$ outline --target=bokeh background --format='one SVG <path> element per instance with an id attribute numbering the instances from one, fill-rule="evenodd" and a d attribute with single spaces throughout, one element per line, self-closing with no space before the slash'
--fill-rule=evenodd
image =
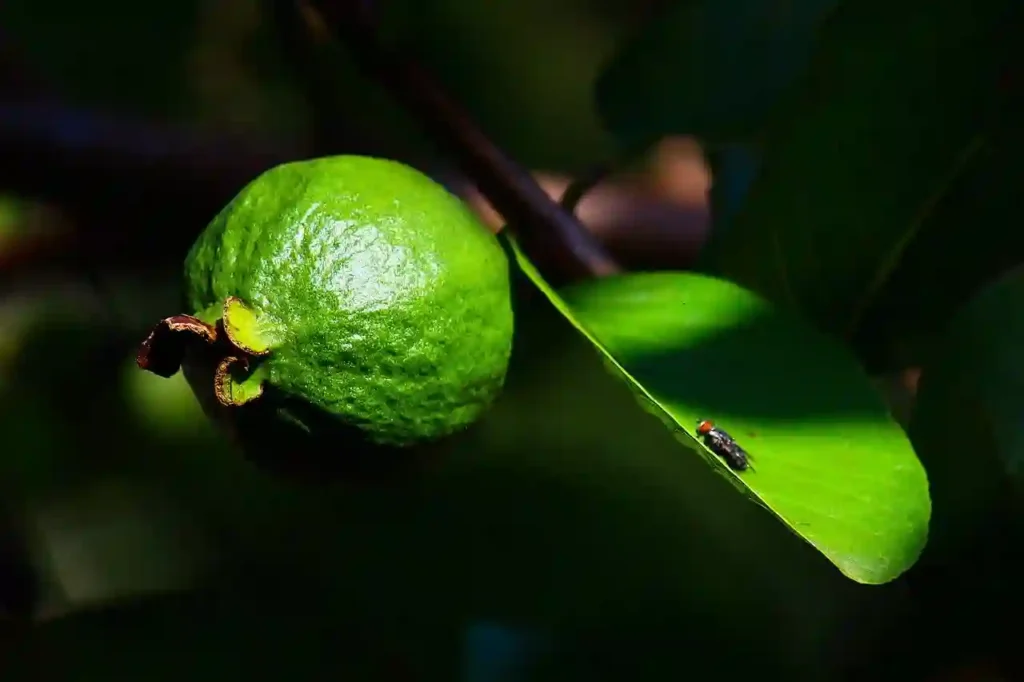
<path id="1" fill-rule="evenodd" d="M 671 439 L 552 316 L 525 320 L 507 393 L 496 413 L 446 452 L 447 463 L 424 479 L 383 487 L 316 488 L 280 480 L 246 462 L 206 420 L 180 375 L 167 381 L 136 370 L 133 354 L 151 323 L 177 310 L 179 267 L 186 248 L 217 209 L 258 172 L 280 161 L 334 153 L 378 154 L 415 164 L 466 197 L 495 230 L 502 221 L 388 95 L 360 75 L 345 51 L 324 40 L 297 52 L 270 1 L 192 0 L 156 4 L 10 0 L 0 7 L 0 611 L 0 674 L 6 680 L 236 679 L 259 680 L 661 680 L 712 675 L 830 679 L 883 659 L 894 677 L 901 675 L 902 619 L 911 608 L 906 586 L 879 588 L 867 599 L 806 549 L 769 561 L 782 531 L 752 508 L 725 519 L 702 519 L 700 497 L 681 513 L 653 472 L 629 460 L 636 448 L 674 448 Z M 558 197 L 573 177 L 609 160 L 615 148 L 596 117 L 591 89 L 600 70 L 659 4 L 648 0 L 430 0 L 387 2 L 388 36 L 406 42 L 498 143 Z M 695 143 L 671 138 L 598 187 L 580 206 L 580 215 L 619 260 L 633 269 L 684 268 L 693 263 L 708 233 L 706 198 L 711 179 Z M 989 662 L 968 652 L 947 667 L 965 666 L 964 679 L 998 679 Z M 706 496 L 729 495 L 723 482 L 710 481 Z M 746 564 L 753 546 L 767 558 L 764 566 Z M 897 378 L 890 387 L 897 399 L 907 387 Z"/>

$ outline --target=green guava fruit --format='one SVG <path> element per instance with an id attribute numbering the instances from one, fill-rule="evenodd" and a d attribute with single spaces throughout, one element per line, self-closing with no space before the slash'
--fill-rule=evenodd
<path id="1" fill-rule="evenodd" d="M 511 353 L 513 321 L 507 256 L 497 240 L 462 202 L 425 175 L 398 162 L 355 156 L 341 156 L 283 164 L 252 180 L 212 221 L 191 248 L 184 267 L 187 312 L 160 321 L 143 344 L 138 355 L 139 367 L 169 378 L 181 367 L 206 413 L 230 427 L 246 448 L 297 450 L 314 440 L 328 456 L 344 457 L 356 441 L 381 448 L 403 448 L 434 441 L 463 430 L 479 418 L 501 391 Z"/>

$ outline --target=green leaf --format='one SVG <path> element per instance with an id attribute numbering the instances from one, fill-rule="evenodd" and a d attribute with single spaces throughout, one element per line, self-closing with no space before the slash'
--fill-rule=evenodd
<path id="1" fill-rule="evenodd" d="M 914 563 L 926 542 L 930 505 L 926 475 L 908 441 L 855 361 L 835 344 L 744 289 L 724 281 L 692 273 L 647 273 L 590 281 L 555 294 L 523 255 L 516 251 L 519 266 L 607 360 L 610 367 L 632 386 L 640 402 L 741 490 L 775 514 L 789 528 L 821 552 L 847 576 L 861 583 L 878 584 L 894 579 Z M 698 419 L 712 419 L 733 435 L 751 453 L 754 469 L 737 474 L 701 444 L 693 430 Z"/>
<path id="2" fill-rule="evenodd" d="M 878 295 L 946 188 L 985 144 L 984 129 L 1001 96 L 998 86 L 1012 43 L 1008 26 L 1015 26 L 1021 7 L 1017 0 L 912 0 L 896 3 L 880 0 L 858 0 L 844 3 L 823 27 L 815 65 L 797 96 L 766 132 L 762 168 L 742 211 L 710 251 L 711 270 L 768 297 L 771 301 L 797 307 L 821 329 L 844 335 L 855 333 L 868 306 Z"/>
<path id="3" fill-rule="evenodd" d="M 1004 483 L 1008 478 L 1019 497 L 1024 491 L 1024 359 L 1020 353 L 1024 343 L 1024 272 L 1017 271 L 987 287 L 955 316 L 934 359 L 924 369 L 909 431 L 930 472 L 936 501 L 937 536 L 945 548 L 951 548 L 988 522 L 989 515 L 999 502 Z"/>
<path id="4" fill-rule="evenodd" d="M 39 71 L 44 82 L 54 84 L 75 103 L 91 106 L 116 107 L 139 113 L 163 115 L 182 112 L 181 100 L 187 98 L 187 51 L 194 35 L 200 4 L 197 0 L 161 4 L 141 13 L 137 6 L 124 0 L 109 0 L 86 4 L 66 0 L 43 6 L 23 0 L 3 3 L 0 15 L 3 26 L 18 38 L 18 48 L 25 53 L 26 61 Z"/>
<path id="5" fill-rule="evenodd" d="M 713 182 L 708 197 L 710 208 L 714 221 L 715 232 L 719 233 L 725 230 L 742 208 L 749 191 L 759 172 L 759 160 L 757 154 L 749 147 L 735 145 L 713 150 L 708 156 Z"/>
<path id="6" fill-rule="evenodd" d="M 807 69 L 813 48 L 816 29 L 825 16 L 839 4 L 839 0 L 793 0 L 786 2 L 755 0 L 686 0 L 673 3 L 650 23 L 638 37 L 628 44 L 603 74 L 596 87 L 597 105 L 607 127 L 627 146 L 641 145 L 667 134 L 693 134 L 716 142 L 734 140 L 760 129 L 780 98 Z"/>
<path id="7" fill-rule="evenodd" d="M 965 305 L 996 275 L 1009 271 L 1024 260 L 1024 231 L 1006 228 L 1020 218 L 1019 194 L 1024 185 L 1024 166 L 1019 162 L 1024 150 L 1024 136 L 1019 134 L 998 136 L 977 155 L 974 163 L 940 202 L 902 258 L 899 266 L 872 302 L 853 340 L 856 346 L 873 366 L 895 367 L 906 353 L 918 354 L 914 346 L 943 332 L 951 314 Z"/>

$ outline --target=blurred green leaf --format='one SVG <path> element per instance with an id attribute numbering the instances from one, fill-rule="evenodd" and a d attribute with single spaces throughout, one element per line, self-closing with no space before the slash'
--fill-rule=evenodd
<path id="1" fill-rule="evenodd" d="M 0 195 L 0 247 L 2 247 L 7 238 L 16 235 L 22 221 L 26 207 L 26 202 L 17 197 L 8 195 Z"/>
<path id="2" fill-rule="evenodd" d="M 909 431 L 928 468 L 935 493 L 937 524 L 944 542 L 951 546 L 977 529 L 1000 499 L 1004 481 L 1009 480 L 1019 496 L 1024 494 L 1024 358 L 1020 353 L 1024 343 L 1024 274 L 1019 270 L 989 286 L 957 313 L 949 326 L 936 357 L 925 366 Z"/>
<path id="3" fill-rule="evenodd" d="M 51 613 L 126 597 L 178 589 L 194 585 L 208 570 L 214 555 L 213 545 L 186 509 L 156 486 L 140 485 L 138 481 L 99 477 L 91 483 L 35 503 L 28 508 L 37 546 L 37 563 L 45 568 L 50 595 L 46 607 Z"/>
<path id="4" fill-rule="evenodd" d="M 598 108 L 608 128 L 629 147 L 649 143 L 666 134 L 692 134 L 714 143 L 735 140 L 760 130 L 781 97 L 806 70 L 814 45 L 816 31 L 823 18 L 839 4 L 839 0 L 677 0 L 658 16 L 613 61 L 599 79 L 596 90 Z"/>
<path id="5" fill-rule="evenodd" d="M 30 499 L 79 482 L 82 475 L 100 462 L 107 463 L 107 449 L 88 457 L 76 457 L 77 450 L 96 433 L 97 424 L 109 424 L 107 384 L 97 380 L 105 368 L 105 335 L 110 332 L 88 316 L 96 310 L 82 297 L 45 290 L 39 294 L 10 299 L 0 310 L 3 325 L 0 341 L 3 363 L 0 367 L 0 429 L 3 435 L 4 456 L 0 461 L 0 490 L 7 498 Z M 116 439 L 117 430 L 107 436 Z"/>
<path id="6" fill-rule="evenodd" d="M 187 90 L 187 52 L 191 46 L 200 2 L 191 0 L 149 6 L 143 11 L 134 3 L 116 0 L 88 4 L 68 1 L 40 5 L 26 0 L 3 2 L 0 15 L 3 26 L 18 38 L 18 47 L 26 54 L 26 60 L 63 94 L 75 101 L 90 106 L 111 106 L 144 113 L 180 113 Z"/>
<path id="7" fill-rule="evenodd" d="M 140 370 L 133 356 L 130 361 L 125 363 L 123 378 L 128 406 L 136 417 L 155 434 L 168 439 L 180 433 L 201 432 L 211 427 L 204 415 L 190 387 L 181 372 L 167 379 Z"/>
<path id="8" fill-rule="evenodd" d="M 711 151 L 708 155 L 713 181 L 708 197 L 715 231 L 717 233 L 724 231 L 741 209 L 748 193 L 760 170 L 760 160 L 752 148 L 742 145 L 730 145 Z"/>
<path id="9" fill-rule="evenodd" d="M 61 1 L 44 6 L 21 0 L 0 5 L 0 21 L 16 37 L 18 50 L 47 87 L 51 87 L 61 98 L 88 108 L 111 109 L 163 120 L 180 120 L 242 134 L 291 136 L 302 132 L 309 112 L 279 51 L 273 23 L 262 14 L 259 0 L 186 1 L 160 4 L 142 12 L 137 5 L 117 0 L 89 4 Z M 62 132 L 73 142 L 89 132 L 70 123 Z"/>
<path id="10" fill-rule="evenodd" d="M 856 345 L 874 366 L 894 366 L 907 359 L 914 363 L 921 352 L 915 346 L 942 333 L 951 314 L 962 307 L 994 277 L 1011 269 L 1024 260 L 1024 231 L 1007 227 L 1020 220 L 1020 193 L 1024 187 L 1024 166 L 1020 162 L 1024 149 L 1024 135 L 1019 133 L 994 137 L 976 157 L 972 165 L 940 202 L 905 253 L 898 267 L 872 302 L 854 339 Z"/>
<path id="11" fill-rule="evenodd" d="M 613 151 L 612 140 L 605 134 L 592 103 L 592 83 L 603 62 L 614 49 L 627 24 L 613 15 L 629 11 L 620 5 L 613 10 L 600 9 L 588 1 L 517 0 L 513 2 L 485 3 L 463 0 L 395 0 L 381 4 L 387 19 L 385 27 L 401 42 L 411 45 L 418 56 L 499 145 L 528 168 L 554 170 L 584 169 Z"/>
<path id="12" fill-rule="evenodd" d="M 643 405 L 743 491 L 767 507 L 793 531 L 825 555 L 850 579 L 875 585 L 894 579 L 914 563 L 926 542 L 930 505 L 926 476 L 907 439 L 855 361 L 832 342 L 743 289 L 725 281 L 685 272 L 630 275 L 587 282 L 554 294 L 521 253 L 516 252 L 521 267 L 571 322 L 603 353 L 611 367 L 630 383 Z M 755 470 L 737 474 L 701 445 L 694 431 L 697 419 L 713 419 L 741 442 L 752 455 Z"/>
<path id="13" fill-rule="evenodd" d="M 983 132 L 1000 99 L 999 81 L 1014 39 L 1009 27 L 1019 25 L 1020 3 L 1015 0 L 911 0 L 895 3 L 879 0 L 858 0 L 844 3 L 823 26 L 814 67 L 797 97 L 766 132 L 762 169 L 740 214 L 709 252 L 713 271 L 767 296 L 771 301 L 800 308 L 819 328 L 849 336 L 858 329 L 864 313 L 891 275 L 944 191 L 984 145 Z"/>

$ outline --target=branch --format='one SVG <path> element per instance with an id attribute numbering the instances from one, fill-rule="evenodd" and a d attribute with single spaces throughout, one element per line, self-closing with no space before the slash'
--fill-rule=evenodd
<path id="1" fill-rule="evenodd" d="M 382 155 L 397 159 L 405 156 L 404 152 L 387 143 L 380 136 L 365 130 L 358 130 L 354 122 L 347 117 L 344 108 L 349 103 L 344 93 L 339 91 L 335 78 L 318 47 L 318 38 L 295 0 L 265 0 L 264 7 L 275 29 L 276 38 L 285 61 L 309 104 L 312 147 L 317 155 L 348 154 L 360 153 Z M 352 144 L 356 140 L 364 141 L 357 148 Z"/>
<path id="2" fill-rule="evenodd" d="M 25 94 L 0 105 L 0 186 L 6 191 L 56 205 L 70 218 L 70 230 L 12 242 L 0 254 L 0 289 L 25 275 L 64 270 L 87 272 L 110 267 L 147 269 L 177 266 L 197 233 L 241 187 L 264 170 L 289 160 L 331 152 L 399 156 L 352 128 L 342 112 L 320 113 L 330 130 L 314 149 L 259 146 L 249 140 L 229 139 L 64 108 L 12 64 L 2 81 Z M 352 47 L 368 44 L 370 49 L 359 52 L 370 75 L 377 75 L 414 112 L 432 135 L 445 142 L 495 207 L 515 226 L 521 245 L 555 282 L 612 272 L 617 268 L 587 231 L 542 191 L 530 174 L 509 160 L 477 130 L 471 120 L 434 87 L 428 76 L 408 62 L 384 50 L 370 33 L 360 33 L 365 23 L 342 25 Z M 297 44 L 311 34 L 294 24 L 281 33 L 298 69 L 308 68 L 315 51 Z M 314 86 L 314 109 L 324 107 L 330 94 L 330 80 L 320 71 L 307 74 L 307 89 Z M 289 19 L 281 11 L 296 0 L 274 0 L 278 18 Z"/>
<path id="3" fill-rule="evenodd" d="M 24 247 L 5 252 L 1 269 L 4 282 L 38 269 L 99 267 L 111 263 L 137 263 L 145 267 L 179 261 L 201 228 L 243 185 L 264 170 L 300 155 L 298 150 L 253 147 L 252 143 L 220 138 L 64 109 L 45 100 L 0 104 L 0 185 L 7 191 L 59 206 L 75 223 L 72 233 L 25 243 Z"/>
<path id="4" fill-rule="evenodd" d="M 332 31 L 349 49 L 360 67 L 387 89 L 419 122 L 427 134 L 439 141 L 508 223 L 524 250 L 554 286 L 595 276 L 605 276 L 619 271 L 619 267 L 605 252 L 595 237 L 570 213 L 564 210 L 542 190 L 532 175 L 509 158 L 480 131 L 470 116 L 441 90 L 430 74 L 404 55 L 382 43 L 377 22 L 366 0 L 309 0 Z"/>

